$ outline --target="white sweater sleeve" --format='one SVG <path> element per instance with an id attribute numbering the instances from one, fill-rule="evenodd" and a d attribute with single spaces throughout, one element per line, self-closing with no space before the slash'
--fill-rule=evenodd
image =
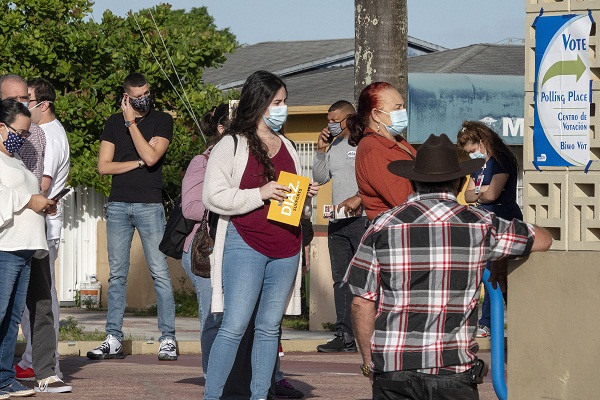
<path id="1" fill-rule="evenodd" d="M 21 211 L 27 204 L 30 200 L 32 195 L 27 193 L 22 193 L 14 190 L 6 186 L 0 182 L 0 227 L 4 226 L 12 220 L 15 213 Z"/>
<path id="2" fill-rule="evenodd" d="M 221 139 L 212 151 L 207 165 L 202 200 L 206 208 L 221 215 L 238 215 L 247 213 L 264 205 L 260 192 L 260 188 L 248 189 L 238 189 L 247 162 L 248 152 L 246 143 L 242 138 L 238 138 L 237 150 L 234 146 L 234 139 L 228 135 Z"/>

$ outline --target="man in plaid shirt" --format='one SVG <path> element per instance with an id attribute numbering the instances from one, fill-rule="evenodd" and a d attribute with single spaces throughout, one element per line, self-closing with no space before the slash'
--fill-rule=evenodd
<path id="1" fill-rule="evenodd" d="M 358 250 L 351 262 L 345 278 L 355 296 L 353 302 L 353 324 L 363 359 L 362 372 L 373 380 L 373 399 L 399 398 L 414 399 L 479 399 L 477 385 L 471 382 L 469 372 L 477 358 L 478 345 L 475 339 L 479 285 L 487 261 L 507 257 L 527 256 L 531 251 L 546 251 L 552 243 L 550 235 L 540 227 L 518 220 L 506 221 L 485 210 L 459 204 L 456 197 L 467 176 L 483 166 L 484 159 L 477 159 L 459 163 L 455 147 L 446 135 L 432 136 L 418 149 L 416 159 L 392 162 L 387 168 L 393 173 L 411 180 L 416 193 L 403 204 L 379 215 L 364 235 Z"/>

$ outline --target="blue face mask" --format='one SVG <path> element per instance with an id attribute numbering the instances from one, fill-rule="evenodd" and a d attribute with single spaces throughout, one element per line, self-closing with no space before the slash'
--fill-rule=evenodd
<path id="1" fill-rule="evenodd" d="M 14 154 L 18 152 L 21 148 L 25 142 L 25 138 L 23 138 L 7 129 L 8 133 L 7 139 L 3 142 L 3 144 L 6 149 L 10 154 Z"/>
<path id="2" fill-rule="evenodd" d="M 286 120 L 288 115 L 288 108 L 285 104 L 284 106 L 273 106 L 269 107 L 269 117 L 262 116 L 264 121 L 267 126 L 274 131 L 278 132 L 282 127 Z"/>
<path id="3" fill-rule="evenodd" d="M 391 124 L 390 126 L 383 124 L 386 129 L 391 135 L 396 136 L 400 135 L 407 127 L 408 123 L 408 117 L 406 109 L 402 109 L 400 110 L 396 110 L 388 112 L 382 110 L 378 110 L 389 115 L 391 120 Z"/>
<path id="4" fill-rule="evenodd" d="M 482 159 L 486 158 L 487 154 L 480 151 L 481 149 L 481 144 L 479 144 L 479 150 L 468 154 L 471 159 L 477 159 L 482 158 Z"/>

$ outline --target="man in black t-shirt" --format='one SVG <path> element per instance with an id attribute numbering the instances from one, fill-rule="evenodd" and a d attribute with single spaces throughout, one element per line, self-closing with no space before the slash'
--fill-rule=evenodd
<path id="1" fill-rule="evenodd" d="M 124 358 L 122 343 L 123 338 L 122 325 L 126 299 L 126 288 L 132 238 L 136 228 L 141 239 L 147 263 L 153 279 L 158 305 L 158 327 L 161 332 L 158 360 L 176 360 L 175 321 L 175 310 L 172 286 L 166 256 L 158 249 L 165 227 L 165 217 L 162 202 L 162 169 L 165 159 L 165 154 L 173 135 L 173 120 L 169 114 L 152 109 L 149 86 L 144 76 L 138 73 L 131 73 L 124 81 L 124 95 L 121 103 L 122 111 L 108 118 L 102 135 L 97 169 L 101 175 L 112 174 L 112 185 L 107 208 L 107 243 L 110 273 L 108 284 L 108 309 L 106 327 L 107 336 L 102 344 L 86 354 L 91 359 Z"/>

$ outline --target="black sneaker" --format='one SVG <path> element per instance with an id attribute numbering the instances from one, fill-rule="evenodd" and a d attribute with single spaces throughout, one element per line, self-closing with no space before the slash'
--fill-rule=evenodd
<path id="1" fill-rule="evenodd" d="M 335 338 L 329 341 L 325 344 L 317 346 L 317 352 L 357 352 L 357 348 L 355 340 L 348 342 L 344 340 L 343 336 L 336 335 Z"/>
<path id="2" fill-rule="evenodd" d="M 281 379 L 280 381 L 276 382 L 274 386 L 275 398 L 284 398 L 291 399 L 302 398 L 304 397 L 304 393 L 297 389 L 285 379 Z"/>
<path id="3" fill-rule="evenodd" d="M 92 350 L 87 353 L 87 358 L 97 360 L 108 359 L 122 359 L 125 357 L 122 345 L 120 341 L 112 335 L 109 334 L 101 345 Z"/>

